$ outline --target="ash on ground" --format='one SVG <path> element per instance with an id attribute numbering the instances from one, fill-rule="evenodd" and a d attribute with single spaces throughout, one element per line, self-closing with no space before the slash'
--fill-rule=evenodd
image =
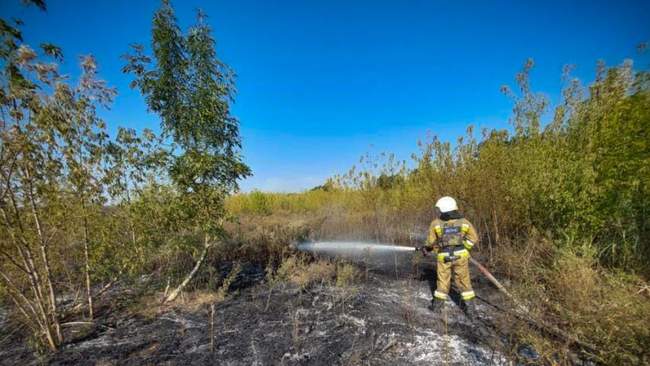
<path id="1" fill-rule="evenodd" d="M 150 306 L 157 310 L 151 314 L 125 311 L 130 294 L 118 288 L 111 292 L 109 305 L 100 308 L 96 324 L 82 336 L 64 346 L 59 352 L 44 359 L 36 358 L 24 341 L 6 345 L 0 351 L 0 364 L 101 365 L 175 365 L 179 364 L 264 365 L 498 365 L 510 363 L 499 350 L 503 349 L 502 338 L 490 323 L 490 307 L 479 301 L 477 316 L 470 320 L 455 303 L 449 302 L 441 313 L 434 314 L 427 308 L 431 298 L 432 273 L 426 271 L 418 278 L 393 274 L 369 273 L 362 283 L 350 288 L 339 288 L 322 284 L 303 290 L 284 284 L 273 287 L 263 282 L 263 269 L 249 267 L 237 293 L 214 305 L 214 314 L 209 303 L 194 307 L 173 306 L 164 308 L 155 303 Z M 486 282 L 479 280 L 475 282 L 476 291 L 485 299 L 499 295 Z"/>

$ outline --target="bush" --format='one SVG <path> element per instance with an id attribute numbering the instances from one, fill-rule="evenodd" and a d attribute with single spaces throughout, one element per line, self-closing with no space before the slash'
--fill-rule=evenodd
<path id="1" fill-rule="evenodd" d="M 274 279 L 292 283 L 302 288 L 306 288 L 313 284 L 322 282 L 329 283 L 335 277 L 337 270 L 334 264 L 328 261 L 322 260 L 310 263 L 305 257 L 295 255 L 285 258 L 279 267 L 275 275 Z"/>
<path id="2" fill-rule="evenodd" d="M 250 201 L 249 206 L 250 211 L 254 214 L 261 215 L 269 215 L 271 212 L 271 208 L 270 197 L 263 193 L 259 191 L 253 191 L 248 197 Z"/>
<path id="3" fill-rule="evenodd" d="M 360 278 L 360 273 L 359 269 L 355 266 L 351 264 L 347 263 L 337 264 L 336 271 L 336 286 L 345 288 L 350 286 L 356 282 Z"/>
<path id="4" fill-rule="evenodd" d="M 516 272 L 525 266 L 525 272 L 517 274 L 513 290 L 518 299 L 525 300 L 524 305 L 532 318 L 544 323 L 553 324 L 584 342 L 595 346 L 596 354 L 590 355 L 601 363 L 615 365 L 626 365 L 647 364 L 650 360 L 650 355 L 646 346 L 650 340 L 650 329 L 647 325 L 647 317 L 650 311 L 650 303 L 647 296 L 639 291 L 643 283 L 642 278 L 620 272 L 609 271 L 599 265 L 594 249 L 586 246 L 569 246 L 564 242 L 545 249 L 553 251 L 550 256 L 541 260 L 529 261 L 525 264 L 511 264 Z M 555 342 L 526 325 L 518 324 L 515 318 L 505 319 L 504 328 L 514 332 L 515 336 L 523 343 L 532 345 L 546 363 L 553 364 L 559 361 L 569 364 L 572 350 L 563 342 Z M 530 242 L 531 247 L 538 243 Z"/>

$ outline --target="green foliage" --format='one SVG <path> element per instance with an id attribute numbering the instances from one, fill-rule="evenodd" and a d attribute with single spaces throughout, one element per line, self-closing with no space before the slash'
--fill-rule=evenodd
<path id="1" fill-rule="evenodd" d="M 0 275 L 3 287 L 10 295 L 28 327 L 33 330 L 37 339 L 50 349 L 56 349 L 63 341 L 59 323 L 59 313 L 57 295 L 60 285 L 59 277 L 66 264 L 61 258 L 66 246 L 80 248 L 84 271 L 86 288 L 89 289 L 91 254 L 97 239 L 93 234 L 97 217 L 106 201 L 101 180 L 104 149 L 107 137 L 104 122 L 97 116 L 96 109 L 109 103 L 116 92 L 97 78 L 95 60 L 90 56 L 82 58 L 79 82 L 74 86 L 58 74 L 57 64 L 41 60 L 48 56 L 60 59 L 61 53 L 55 46 L 45 45 L 42 57 L 27 45 L 17 43 L 23 41 L 17 29 L 5 29 L 2 35 L 4 48 L 1 53 L 4 69 L 1 86 L 0 110 L 4 117 L 0 132 L 0 206 L 2 221 L 0 225 Z"/>
<path id="2" fill-rule="evenodd" d="M 259 191 L 253 191 L 248 197 L 250 201 L 251 212 L 255 214 L 263 215 L 267 215 L 271 213 L 270 200 L 269 196 L 268 196 L 263 193 Z"/>
<path id="3" fill-rule="evenodd" d="M 174 145 L 178 150 L 172 155 L 168 173 L 182 201 L 177 208 L 184 210 L 185 224 L 212 236 L 220 234 L 223 215 L 223 198 L 229 193 L 237 189 L 237 180 L 250 175 L 250 169 L 242 163 L 239 151 L 241 145 L 237 120 L 230 113 L 230 105 L 234 92 L 234 80 L 232 71 L 217 58 L 210 28 L 204 21 L 205 15 L 199 11 L 197 24 L 189 29 L 187 37 L 182 34 L 169 1 L 163 1 L 161 8 L 155 13 L 152 30 L 152 47 L 155 64 L 151 65 L 152 59 L 144 55 L 142 46 L 134 46 L 135 55 L 126 56 L 127 64 L 123 70 L 137 77 L 132 85 L 138 88 L 145 97 L 149 108 L 160 115 L 164 134 L 172 138 Z"/>
<path id="4" fill-rule="evenodd" d="M 58 73 L 57 62 L 61 62 L 64 53 L 56 45 L 41 43 L 42 55 L 23 43 L 19 20 L 13 23 L 0 19 L 0 54 L 3 70 L 0 86 L 0 109 L 4 117 L 0 130 L 0 291 L 12 298 L 16 312 L 43 345 L 55 351 L 64 340 L 60 328 L 59 292 L 83 290 L 86 316 L 93 318 L 94 283 L 138 276 L 171 263 L 165 270 L 172 274 L 187 271 L 187 264 L 178 269 L 179 258 L 192 258 L 204 244 L 203 259 L 214 237 L 221 234 L 224 217 L 223 201 L 227 194 L 237 189 L 237 180 L 251 172 L 241 161 L 238 123 L 229 111 L 234 89 L 232 72 L 216 58 L 213 39 L 202 15 L 186 37 L 180 33 L 169 2 L 165 2 L 155 16 L 152 36 L 155 65 L 148 68 L 149 59 L 138 47 L 124 70 L 137 76 L 133 85 L 143 91 L 150 109 L 162 116 L 163 137 L 145 129 L 140 135 L 135 130 L 119 128 L 114 140 L 107 135 L 105 123 L 97 116 L 97 109 L 109 105 L 116 92 L 97 76 L 95 60 L 90 56 L 82 58 L 79 82 L 75 86 Z M 41 8 L 44 2 L 29 1 Z"/>

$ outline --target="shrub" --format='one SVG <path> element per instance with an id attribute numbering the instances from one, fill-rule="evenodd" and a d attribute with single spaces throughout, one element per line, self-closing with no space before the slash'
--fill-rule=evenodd
<path id="1" fill-rule="evenodd" d="M 259 215 L 269 215 L 271 212 L 271 208 L 270 197 L 266 194 L 259 191 L 253 191 L 248 197 L 249 201 L 249 209 L 251 213 Z"/>
<path id="2" fill-rule="evenodd" d="M 355 283 L 360 277 L 360 272 L 358 268 L 352 264 L 346 263 L 339 263 L 336 268 L 336 287 L 348 287 Z"/>
<path id="3" fill-rule="evenodd" d="M 337 272 L 335 265 L 329 261 L 321 260 L 310 263 L 305 257 L 296 255 L 285 258 L 279 267 L 275 275 L 275 280 L 280 280 L 295 284 L 301 288 L 306 288 L 315 283 L 322 282 L 330 282 L 335 276 Z"/>

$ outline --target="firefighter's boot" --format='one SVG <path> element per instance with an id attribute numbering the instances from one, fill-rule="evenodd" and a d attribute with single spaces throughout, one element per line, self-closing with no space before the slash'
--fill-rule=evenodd
<path id="1" fill-rule="evenodd" d="M 432 298 L 431 303 L 428 308 L 433 312 L 436 313 L 440 313 L 443 307 L 444 307 L 445 301 L 434 299 L 433 300 Z"/>
<path id="2" fill-rule="evenodd" d="M 463 301 L 463 310 L 466 316 L 470 319 L 475 319 L 477 315 L 476 310 L 475 301 L 471 300 L 467 301 Z"/>

